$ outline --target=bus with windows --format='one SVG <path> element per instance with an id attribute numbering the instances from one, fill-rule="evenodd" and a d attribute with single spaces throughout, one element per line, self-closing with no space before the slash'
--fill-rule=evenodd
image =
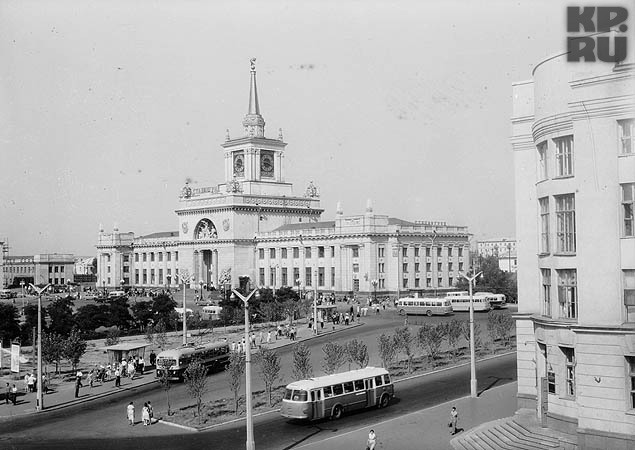
<path id="1" fill-rule="evenodd" d="M 396 304 L 397 310 L 400 315 L 422 315 L 424 314 L 428 316 L 437 315 L 447 315 L 453 312 L 451 301 L 446 298 L 414 298 L 408 297 L 399 299 Z"/>
<path id="2" fill-rule="evenodd" d="M 450 301 L 454 312 L 469 312 L 470 308 L 470 297 L 469 293 L 461 293 L 457 295 L 447 295 L 446 298 Z M 488 296 L 481 293 L 473 295 L 474 312 L 483 311 L 487 312 L 492 309 L 489 298 Z M 447 293 L 450 294 L 457 294 L 455 293 Z"/>
<path id="3" fill-rule="evenodd" d="M 501 309 L 506 303 L 506 298 L 504 294 L 496 294 L 489 292 L 478 292 L 473 295 L 483 295 L 487 296 L 491 307 L 494 309 Z"/>
<path id="4" fill-rule="evenodd" d="M 191 362 L 197 359 L 205 366 L 208 372 L 218 370 L 224 369 L 228 363 L 230 352 L 228 342 L 217 342 L 209 343 L 198 346 L 184 346 L 179 348 L 164 350 L 157 355 L 156 364 L 156 375 L 158 379 L 164 377 L 164 371 L 167 371 L 167 379 L 174 381 L 183 381 L 185 371 Z"/>
<path id="5" fill-rule="evenodd" d="M 325 418 L 339 419 L 345 413 L 360 409 L 376 407 L 381 408 L 386 407 L 394 396 L 394 387 L 389 373 L 386 369 L 373 367 L 366 368 L 312 378 L 287 384 L 279 414 L 286 418 L 304 420 L 317 420 Z"/>

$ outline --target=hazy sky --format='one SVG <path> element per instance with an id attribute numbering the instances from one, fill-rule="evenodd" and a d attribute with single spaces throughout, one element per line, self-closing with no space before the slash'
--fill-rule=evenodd
<path id="1" fill-rule="evenodd" d="M 363 213 L 368 198 L 372 199 L 375 212 L 410 220 L 440 220 L 469 227 L 476 238 L 514 236 L 513 154 L 510 148 L 511 82 L 530 78 L 532 67 L 543 57 L 564 50 L 566 3 L 552 0 L 492 1 L 226 1 L 8 1 L 0 0 L 0 240 L 8 238 L 12 255 L 54 252 L 94 255 L 99 224 L 141 234 L 178 229 L 175 207 L 185 179 L 192 178 L 195 188 L 223 183 L 222 148 L 227 127 L 234 138 L 242 134 L 242 120 L 248 107 L 249 59 L 256 56 L 260 105 L 268 137 L 277 138 L 279 127 L 284 129 L 286 181 L 294 183 L 296 193 L 302 193 L 310 179 L 320 188 L 324 220 L 333 220 L 337 201 L 341 201 L 345 215 Z"/>

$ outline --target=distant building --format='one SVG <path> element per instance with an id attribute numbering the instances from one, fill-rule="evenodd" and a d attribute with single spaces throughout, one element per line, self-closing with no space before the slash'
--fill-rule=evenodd
<path id="1" fill-rule="evenodd" d="M 55 254 L 39 254 L 32 256 L 6 256 L 3 268 L 3 284 L 6 286 L 17 287 L 23 281 L 27 286 L 29 283 L 40 284 L 64 285 L 68 280 L 73 281 L 74 263 L 74 256 L 70 254 Z"/>
<path id="2" fill-rule="evenodd" d="M 35 271 L 34 256 L 5 256 L 2 275 L 3 275 L 3 285 L 7 287 L 18 287 L 21 281 L 28 285 L 28 283 L 33 283 Z"/>
<path id="3" fill-rule="evenodd" d="M 532 80 L 513 84 L 512 144 L 515 160 L 516 217 L 518 246 L 518 310 L 517 324 L 518 407 L 532 409 L 542 424 L 576 436 L 578 448 L 635 448 L 635 231 L 633 213 L 635 194 L 635 147 L 633 141 L 635 110 L 634 64 L 567 63 L 565 54 L 537 63 Z"/>
<path id="4" fill-rule="evenodd" d="M 494 239 L 479 240 L 477 243 L 477 255 L 480 257 L 489 257 L 494 256 L 498 258 L 499 266 L 500 270 L 508 272 L 516 272 L 517 268 L 517 263 L 516 240 L 508 238 L 498 238 Z"/>
<path id="5" fill-rule="evenodd" d="M 340 207 L 334 221 L 321 221 L 320 193 L 311 181 L 303 192 L 294 194 L 293 185 L 284 180 L 284 156 L 286 145 L 280 129 L 276 139 L 265 137 L 265 122 L 260 112 L 256 84 L 256 71 L 252 66 L 248 110 L 243 122 L 243 134 L 235 139 L 228 136 L 222 145 L 225 174 L 224 182 L 215 186 L 193 188 L 186 183 L 181 192 L 177 208 L 178 230 L 137 237 L 131 232 L 120 232 L 116 227 L 111 234 L 100 228 L 97 246 L 98 286 L 112 288 L 120 286 L 151 287 L 174 287 L 180 283 L 179 276 L 190 276 L 190 286 L 239 286 L 239 277 L 249 277 L 254 286 L 270 287 L 295 286 L 302 289 L 344 293 L 362 292 L 368 294 L 376 291 L 380 295 L 451 288 L 461 271 L 469 267 L 469 234 L 466 226 L 447 225 L 443 222 L 412 222 L 374 214 L 369 203 L 365 214 L 344 217 Z"/>

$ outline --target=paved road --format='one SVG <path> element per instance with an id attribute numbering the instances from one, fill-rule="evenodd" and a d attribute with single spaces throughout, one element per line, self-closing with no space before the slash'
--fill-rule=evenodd
<path id="1" fill-rule="evenodd" d="M 12 422 L 10 426 L 0 425 L 0 449 L 9 448 L 111 448 L 108 443 L 115 438 L 118 448 L 199 448 L 201 444 L 212 439 L 224 448 L 244 448 L 244 422 L 222 427 L 211 432 L 193 434 L 162 424 L 147 428 L 139 426 L 128 428 L 125 423 L 124 408 L 131 397 L 139 405 L 150 399 L 157 411 L 165 408 L 165 394 L 152 385 L 45 416 L 32 416 Z M 307 442 L 376 420 L 377 411 L 368 411 L 345 419 L 339 422 L 327 422 L 308 425 L 300 424 L 290 424 L 273 413 L 256 419 L 256 438 L 259 448 L 292 448 L 300 442 Z M 469 391 L 469 366 L 427 377 L 425 383 L 410 381 L 399 383 L 399 400 L 382 414 L 390 417 L 464 395 Z M 391 332 L 394 327 L 403 323 L 403 318 L 392 314 L 383 313 L 378 317 L 368 317 L 364 326 L 307 341 L 312 351 L 314 368 L 320 368 L 322 359 L 321 345 L 328 340 L 346 341 L 354 337 L 364 340 L 369 347 L 371 355 L 375 354 L 376 336 L 382 332 Z M 486 388 L 489 384 L 507 382 L 515 378 L 515 358 L 507 357 L 479 365 L 479 388 Z M 230 394 L 225 373 L 212 375 L 213 398 L 226 397 Z M 185 393 L 184 386 L 176 386 L 170 392 L 172 407 L 178 407 L 193 403 Z M 284 379 L 289 381 L 291 347 L 279 349 L 286 369 Z M 254 377 L 255 389 L 261 388 L 258 377 Z M 477 315 L 477 320 L 486 320 L 485 315 Z M 429 318 L 437 322 L 441 318 Z M 379 362 L 371 360 L 371 364 Z"/>

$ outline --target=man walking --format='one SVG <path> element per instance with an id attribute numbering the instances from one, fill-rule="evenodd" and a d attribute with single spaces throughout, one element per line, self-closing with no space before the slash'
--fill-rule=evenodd
<path id="1" fill-rule="evenodd" d="M 81 382 L 81 376 L 77 375 L 76 377 L 75 388 L 75 398 L 78 398 L 79 396 L 79 391 L 82 386 L 83 386 Z"/>
<path id="2" fill-rule="evenodd" d="M 115 369 L 114 373 L 115 379 L 115 387 L 120 387 L 121 381 L 121 372 L 119 367 L 118 365 Z"/>
<path id="3" fill-rule="evenodd" d="M 457 433 L 458 413 L 457 409 L 453 406 L 450 413 L 450 420 L 451 434 L 454 435 Z"/>
<path id="4" fill-rule="evenodd" d="M 5 404 L 8 404 L 11 394 L 11 388 L 9 383 L 7 381 L 5 391 Z"/>

